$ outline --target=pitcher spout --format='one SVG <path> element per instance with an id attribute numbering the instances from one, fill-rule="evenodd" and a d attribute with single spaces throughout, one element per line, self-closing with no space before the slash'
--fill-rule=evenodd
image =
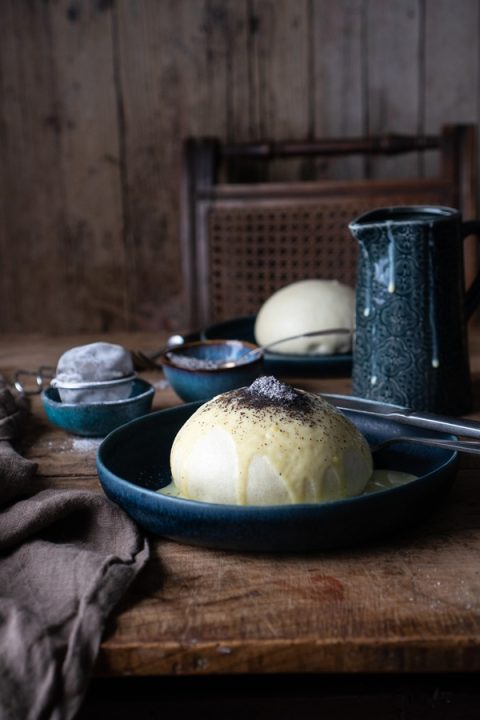
<path id="1" fill-rule="evenodd" d="M 373 227 L 380 227 L 394 224 L 398 225 L 415 223 L 424 224 L 429 221 L 437 223 L 443 219 L 449 221 L 460 215 L 459 211 L 451 207 L 418 205 L 402 206 L 399 205 L 372 209 L 362 214 L 350 222 L 348 226 L 351 233 L 357 240 L 361 239 L 362 230 Z"/>

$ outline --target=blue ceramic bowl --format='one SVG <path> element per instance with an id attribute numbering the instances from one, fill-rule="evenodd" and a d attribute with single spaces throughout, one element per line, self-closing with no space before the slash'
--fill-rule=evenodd
<path id="1" fill-rule="evenodd" d="M 179 397 L 186 402 L 208 400 L 221 393 L 241 387 L 249 385 L 263 373 L 263 352 L 252 343 L 238 340 L 225 340 L 221 339 L 190 342 L 166 351 L 160 359 L 166 378 Z M 233 366 L 221 368 L 220 363 L 231 362 Z M 256 350 L 244 358 L 247 353 Z"/>
<path id="2" fill-rule="evenodd" d="M 87 403 L 65 403 L 60 400 L 58 389 L 50 387 L 43 391 L 41 396 L 44 409 L 48 419 L 55 425 L 65 430 L 79 435 L 91 437 L 103 437 L 119 426 L 148 413 L 151 409 L 155 389 L 151 384 L 141 379 L 135 378 L 130 395 L 127 399 L 107 402 Z"/>

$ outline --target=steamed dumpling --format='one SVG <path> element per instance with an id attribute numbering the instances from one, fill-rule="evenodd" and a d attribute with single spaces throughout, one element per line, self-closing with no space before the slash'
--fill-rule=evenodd
<path id="1" fill-rule="evenodd" d="M 262 306 L 257 315 L 255 326 L 255 338 L 258 345 L 266 345 L 280 339 L 307 332 L 333 328 L 346 328 L 353 331 L 355 310 L 355 293 L 352 288 L 335 280 L 308 279 L 285 286 L 272 295 Z M 303 338 L 279 344 L 271 350 L 277 353 L 308 354 L 329 354 L 350 352 L 352 345 L 352 334 L 334 334 L 316 337 Z"/>
<path id="2" fill-rule="evenodd" d="M 372 473 L 372 459 L 368 444 L 350 420 L 319 396 L 289 387 L 272 377 L 261 377 L 250 386 L 221 394 L 204 404 L 188 419 L 175 438 L 170 457 L 173 481 L 177 491 L 182 497 L 215 503 L 246 505 L 268 505 L 296 503 L 315 503 L 362 494 Z"/>

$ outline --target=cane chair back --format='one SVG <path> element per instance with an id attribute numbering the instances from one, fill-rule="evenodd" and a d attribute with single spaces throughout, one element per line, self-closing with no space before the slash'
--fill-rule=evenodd
<path id="1" fill-rule="evenodd" d="M 371 208 L 395 205 L 434 204 L 460 208 L 465 220 L 476 216 L 476 137 L 474 125 L 445 126 L 438 136 L 389 136 L 337 140 L 333 139 L 311 142 L 224 144 L 213 138 L 188 139 L 184 146 L 183 202 L 182 209 L 182 246 L 191 325 L 195 327 L 256 313 L 261 305 L 275 290 L 294 281 L 306 278 L 334 278 L 354 286 L 356 277 L 357 247 L 348 230 L 348 222 Z M 357 155 L 365 156 L 434 152 L 439 154 L 439 172 L 433 177 L 421 177 L 356 180 L 331 180 L 270 182 L 257 178 L 267 164 L 280 158 L 330 158 L 334 156 Z M 467 265 L 473 275 L 476 259 L 473 243 L 467 253 Z M 246 170 L 258 169 L 255 181 L 245 181 Z"/>

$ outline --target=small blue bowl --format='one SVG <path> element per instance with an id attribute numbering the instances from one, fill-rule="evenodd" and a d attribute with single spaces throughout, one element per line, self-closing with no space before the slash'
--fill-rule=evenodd
<path id="1" fill-rule="evenodd" d="M 89 437 L 103 437 L 116 428 L 132 420 L 148 413 L 151 409 L 155 389 L 151 384 L 141 379 L 135 378 L 130 395 L 127 399 L 107 402 L 85 403 L 66 403 L 61 401 L 58 390 L 51 386 L 42 392 L 41 396 L 44 409 L 48 419 L 53 424 L 72 433 Z"/>
<path id="2" fill-rule="evenodd" d="M 208 400 L 221 393 L 251 384 L 258 377 L 263 373 L 263 352 L 252 343 L 246 341 L 221 339 L 190 342 L 167 350 L 160 359 L 166 378 L 179 397 L 187 402 Z M 218 367 L 223 363 L 231 363 L 230 367 Z M 249 351 L 255 351 L 245 357 Z"/>

